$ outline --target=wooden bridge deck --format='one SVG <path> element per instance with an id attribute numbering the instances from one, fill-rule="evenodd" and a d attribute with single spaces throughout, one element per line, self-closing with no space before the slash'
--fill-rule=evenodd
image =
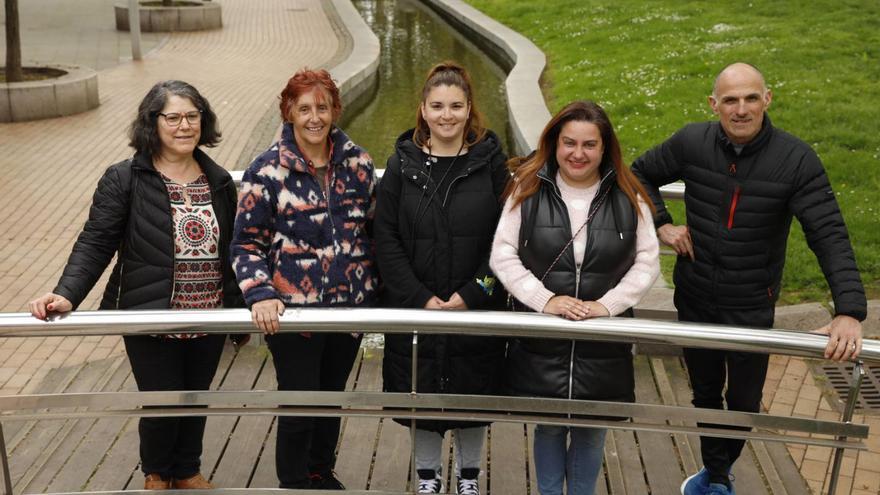
<path id="1" fill-rule="evenodd" d="M 72 420 L 8 421 L 3 425 L 10 455 L 10 466 L 16 493 L 31 493 L 141 489 L 143 479 L 138 469 L 137 418 L 112 418 Z M 604 477 L 596 493 L 604 495 L 676 494 L 686 473 L 693 473 L 700 464 L 697 438 L 686 435 L 616 431 L 607 436 Z M 275 418 L 259 417 L 209 417 L 204 441 L 203 472 L 219 487 L 277 487 L 274 468 Z M 388 419 L 352 418 L 343 420 L 337 472 L 349 489 L 395 491 L 406 490 L 409 461 L 409 430 Z M 499 423 L 490 427 L 483 465 L 482 494 L 537 494 L 530 445 L 533 425 Z M 734 469 L 739 494 L 802 494 L 810 492 L 783 444 L 751 442 Z M 125 355 L 54 370 L 39 387 L 40 393 L 136 390 Z M 640 402 L 667 404 L 689 404 L 690 394 L 686 374 L 678 357 L 637 356 L 637 397 Z M 265 347 L 247 346 L 237 354 L 226 348 L 213 387 L 224 390 L 275 389 L 275 381 L 271 358 Z M 350 377 L 351 390 L 381 390 L 381 349 L 364 349 Z"/>

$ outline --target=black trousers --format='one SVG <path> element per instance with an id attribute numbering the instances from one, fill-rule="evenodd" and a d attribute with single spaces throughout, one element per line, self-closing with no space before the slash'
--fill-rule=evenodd
<path id="1" fill-rule="evenodd" d="M 361 341 L 347 333 L 313 333 L 307 337 L 300 334 L 284 333 L 265 337 L 273 358 L 279 390 L 343 391 L 352 368 Z M 277 422 L 276 469 L 281 488 L 310 488 L 310 473 L 326 474 L 335 467 L 337 446 L 340 427 L 340 417 L 320 418 L 281 416 Z"/>
<path id="2" fill-rule="evenodd" d="M 210 386 L 216 371 L 223 348 L 225 335 L 209 335 L 204 337 L 189 339 L 174 339 L 146 336 L 124 336 L 126 350 L 139 391 L 207 390 Z M 140 418 L 139 426 L 141 468 L 144 474 L 158 473 L 163 479 L 186 479 L 200 472 L 200 460 L 203 436 L 206 423 L 206 417 L 181 417 L 177 418 Z"/>
<path id="3" fill-rule="evenodd" d="M 769 358 L 768 354 L 684 348 L 684 356 L 693 390 L 693 405 L 700 408 L 723 409 L 725 400 L 728 410 L 750 412 L 760 412 L 762 393 L 768 367 Z M 717 308 L 700 301 L 688 300 L 676 294 L 675 303 L 680 321 L 738 325 L 765 328 L 773 327 L 774 307 L 738 310 Z M 703 463 L 710 475 L 711 482 L 727 482 L 730 469 L 739 456 L 745 444 L 745 440 L 701 436 L 701 454 Z M 700 426 L 715 427 L 721 426 L 700 423 Z M 749 428 L 733 428 L 745 430 Z"/>

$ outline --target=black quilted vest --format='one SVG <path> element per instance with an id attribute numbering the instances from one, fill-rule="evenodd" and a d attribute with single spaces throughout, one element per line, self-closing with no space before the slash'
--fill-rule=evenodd
<path id="1" fill-rule="evenodd" d="M 522 203 L 522 221 L 519 243 L 519 254 L 523 264 L 540 279 L 547 271 L 543 284 L 556 295 L 567 295 L 586 300 L 596 300 L 617 284 L 635 262 L 637 214 L 626 195 L 617 187 L 616 175 L 610 166 L 602 166 L 602 181 L 590 208 L 593 215 L 587 227 L 587 246 L 579 271 L 572 247 L 568 247 L 552 268 L 551 264 L 572 237 L 568 212 L 555 182 L 558 166 L 552 161 L 539 172 L 542 182 L 539 191 Z M 513 339 L 508 350 L 508 383 L 513 395 L 634 402 L 634 385 L 631 344 L 550 339 Z M 624 315 L 631 316 L 631 309 Z"/>

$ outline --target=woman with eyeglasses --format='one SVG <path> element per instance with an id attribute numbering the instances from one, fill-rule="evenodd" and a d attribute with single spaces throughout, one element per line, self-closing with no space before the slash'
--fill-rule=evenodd
<path id="1" fill-rule="evenodd" d="M 428 73 L 421 92 L 415 128 L 401 134 L 379 186 L 375 226 L 378 262 L 383 285 L 382 306 L 397 308 L 419 308 L 449 311 L 476 309 L 502 309 L 505 297 L 488 266 L 492 238 L 502 207 L 501 196 L 509 177 L 499 137 L 483 126 L 468 72 L 455 62 L 446 62 L 435 65 Z M 503 379 L 504 339 L 484 336 L 418 334 L 418 393 L 490 394 L 499 392 Z M 456 456 L 455 494 L 478 495 L 483 442 L 486 432 L 485 423 L 418 420 L 417 424 L 415 458 L 418 475 L 418 493 L 441 493 L 442 440 L 446 431 L 453 431 Z M 383 369 L 384 390 L 394 392 L 412 391 L 412 335 L 386 335 Z"/>
<path id="2" fill-rule="evenodd" d="M 103 294 L 99 309 L 200 309 L 238 306 L 241 296 L 227 258 L 236 205 L 236 188 L 229 174 L 198 147 L 213 147 L 221 140 L 216 117 L 207 100 L 194 87 L 182 81 L 170 80 L 155 84 L 141 102 L 129 130 L 130 145 L 136 151 L 133 157 L 109 167 L 98 183 L 88 217 L 55 290 L 28 303 L 31 313 L 39 319 L 77 309 L 116 254 L 117 261 Z M 224 345 L 224 335 L 184 333 L 168 335 L 130 335 L 123 340 L 139 391 L 208 390 L 213 379 Z M 139 420 L 140 456 L 146 490 L 213 488 L 199 471 L 206 417 L 143 418 Z"/>
<path id="3" fill-rule="evenodd" d="M 256 327 L 264 332 L 272 355 L 279 390 L 315 391 L 343 391 L 361 342 L 358 334 L 313 332 L 279 333 L 279 317 L 287 307 L 341 308 L 373 306 L 377 287 L 372 244 L 366 228 L 372 214 L 374 173 L 371 157 L 335 125 L 343 111 L 339 90 L 326 70 L 301 69 L 289 79 L 280 96 L 280 113 L 284 121 L 280 138 L 247 167 L 242 180 L 231 252 L 234 269 Z M 334 471 L 340 424 L 338 416 L 321 418 L 281 416 L 277 420 L 276 471 L 282 489 L 345 490 Z"/>

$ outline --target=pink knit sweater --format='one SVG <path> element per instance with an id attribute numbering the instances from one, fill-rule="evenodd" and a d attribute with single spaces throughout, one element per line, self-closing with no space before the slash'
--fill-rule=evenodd
<path id="1" fill-rule="evenodd" d="M 540 313 L 554 294 L 543 285 L 537 277 L 524 267 L 518 253 L 518 244 L 521 221 L 521 205 L 511 208 L 511 199 L 507 200 L 497 227 L 490 258 L 490 266 L 497 278 L 515 298 Z M 611 316 L 616 316 L 638 303 L 651 287 L 659 274 L 659 247 L 649 208 L 640 198 L 640 214 L 636 235 L 636 257 L 633 265 L 618 284 L 597 301 L 606 308 Z M 568 211 L 572 233 L 576 232 L 585 221 L 591 203 L 598 189 L 598 183 L 585 189 L 569 186 L 558 174 L 556 181 Z M 586 245 L 588 227 L 584 227 L 573 243 L 575 259 L 582 261 Z"/>

